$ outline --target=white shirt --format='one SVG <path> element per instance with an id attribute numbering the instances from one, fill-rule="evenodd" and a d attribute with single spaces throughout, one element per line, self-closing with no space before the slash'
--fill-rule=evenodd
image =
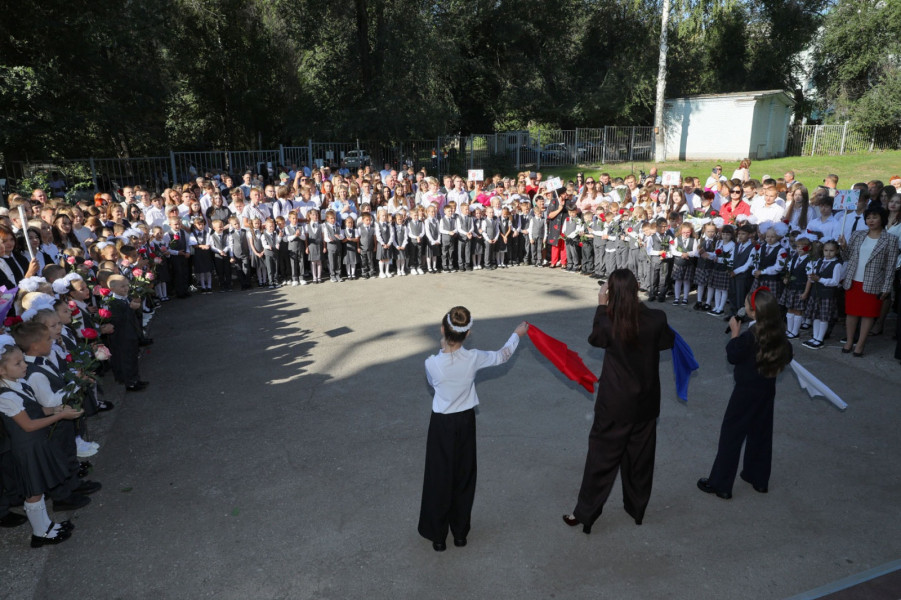
<path id="1" fill-rule="evenodd" d="M 822 233 L 821 237 L 814 236 L 811 240 L 817 240 L 823 242 L 837 240 L 841 230 L 841 223 L 831 216 L 824 221 L 821 217 L 809 222 L 807 227 L 808 231 Z"/>
<path id="2" fill-rule="evenodd" d="M 834 217 L 840 228 L 842 233 L 847 241 L 850 241 L 851 235 L 856 231 L 867 231 L 868 229 L 862 212 L 859 216 L 855 211 L 850 211 L 844 218 L 841 214 Z"/>
<path id="3" fill-rule="evenodd" d="M 765 203 L 756 207 L 752 206 L 751 210 L 751 214 L 757 217 L 760 223 L 769 222 L 776 223 L 783 220 L 784 212 L 784 208 L 775 202 L 773 204 L 767 205 Z"/>
<path id="4" fill-rule="evenodd" d="M 11 418 L 24 411 L 24 403 L 20 396 L 10 391 L 7 391 L 0 394 L 0 412 Z M 22 391 L 23 389 L 21 384 L 22 380 L 15 380 L 17 381 L 2 379 L 2 385 L 12 390 Z"/>
<path id="5" fill-rule="evenodd" d="M 852 279 L 857 282 L 864 282 L 865 269 L 866 265 L 870 258 L 879 238 L 872 238 L 867 235 L 864 238 L 860 246 L 858 260 L 855 271 Z"/>
<path id="6" fill-rule="evenodd" d="M 26 377 L 26 381 L 33 390 L 35 399 L 44 407 L 53 407 L 61 405 L 66 393 L 64 390 L 53 390 L 47 377 L 40 368 L 36 371 Z M 35 362 L 36 357 L 25 355 L 25 361 L 30 364 Z"/>
<path id="7" fill-rule="evenodd" d="M 474 381 L 477 371 L 483 368 L 502 364 L 509 359 L 519 344 L 519 336 L 514 332 L 499 351 L 487 351 L 462 348 L 449 353 L 443 351 L 429 357 L 425 362 L 426 372 L 429 383 L 435 390 L 432 406 L 433 412 L 446 414 L 460 412 L 470 409 L 479 404 Z"/>

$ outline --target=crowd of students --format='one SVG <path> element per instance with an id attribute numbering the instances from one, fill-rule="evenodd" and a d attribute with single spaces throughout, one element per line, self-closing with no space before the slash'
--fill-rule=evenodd
<path id="1" fill-rule="evenodd" d="M 684 176 L 678 186 L 664 186 L 654 170 L 647 178 L 578 175 L 575 181 L 544 180 L 540 172 L 476 182 L 449 175 L 440 181 L 423 171 L 370 170 L 288 168 L 272 183 L 248 171 L 237 186 L 227 174 L 213 173 L 157 195 L 136 185 L 71 205 L 38 189 L 28 198 L 13 193 L 0 213 L 0 285 L 19 292 L 5 325 L 12 337 L 0 338 L 0 410 L 3 427 L 0 526 L 22 525 L 24 517 L 7 509 L 23 501 L 36 548 L 71 536 L 72 524 L 51 522 L 43 505 L 47 493 L 60 511 L 84 506 L 100 484 L 84 479 L 93 467 L 81 460 L 98 450 L 89 440 L 85 417 L 112 408 L 96 381 L 107 367 L 130 393 L 146 388 L 137 368 L 140 347 L 153 342 L 144 335 L 143 318 L 168 299 L 257 287 L 311 284 L 519 267 L 556 268 L 602 280 L 621 267 L 633 271 L 651 303 L 669 301 L 727 319 L 740 311 L 748 292 L 765 286 L 780 300 L 790 340 L 805 336 L 804 347 L 822 349 L 836 321 L 846 316 L 843 350 L 862 357 L 867 336 L 882 334 L 886 317 L 899 300 L 898 254 L 901 229 L 901 178 L 856 185 L 860 197 L 854 211 L 837 214 L 832 209 L 839 178 L 830 175 L 812 194 L 788 172 L 782 178 L 751 179 L 748 160 L 728 180 L 717 166 L 706 181 Z"/>

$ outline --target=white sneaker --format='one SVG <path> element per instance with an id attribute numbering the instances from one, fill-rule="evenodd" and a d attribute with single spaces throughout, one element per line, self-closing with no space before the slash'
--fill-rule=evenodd
<path id="1" fill-rule="evenodd" d="M 424 273 L 422 269 L 420 268 L 418 268 L 416 269 L 417 275 L 423 275 Z"/>
<path id="2" fill-rule="evenodd" d="M 386 278 L 389 276 L 384 273 L 380 273 L 379 276 L 379 278 Z"/>
<path id="3" fill-rule="evenodd" d="M 294 280 L 291 282 L 291 286 L 294 287 L 295 287 L 299 285 L 297 281 L 295 280 Z"/>
<path id="4" fill-rule="evenodd" d="M 308 285 L 309 282 L 305 280 L 301 280 L 300 283 L 301 287 L 302 286 Z"/>

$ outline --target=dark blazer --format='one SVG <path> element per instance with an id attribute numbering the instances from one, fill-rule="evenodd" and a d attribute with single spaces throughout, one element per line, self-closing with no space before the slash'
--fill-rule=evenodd
<path id="1" fill-rule="evenodd" d="M 29 262 L 26 258 L 17 252 L 13 252 L 11 256 L 19 266 L 23 274 L 28 271 Z M 4 272 L 0 270 L 0 286 L 6 286 L 7 290 L 11 289 L 17 285 L 19 281 L 10 281 Z"/>
<path id="2" fill-rule="evenodd" d="M 626 345 L 614 337 L 612 331 L 612 322 L 608 316 L 606 306 L 599 306 L 596 311 L 592 332 L 588 340 L 591 345 L 605 349 L 603 368 L 599 382 L 595 412 L 602 413 L 608 418 L 620 423 L 638 423 L 657 418 L 660 408 L 659 352 L 674 347 L 674 334 L 668 325 L 664 311 L 651 309 L 642 304 L 640 309 L 638 339 L 635 345 Z"/>

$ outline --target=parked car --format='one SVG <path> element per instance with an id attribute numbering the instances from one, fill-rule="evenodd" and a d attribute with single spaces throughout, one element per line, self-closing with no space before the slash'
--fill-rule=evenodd
<path id="1" fill-rule="evenodd" d="M 360 168 L 368 166 L 371 164 L 371 157 L 367 154 L 365 150 L 351 150 L 346 153 L 344 158 L 347 168 Z"/>
<path id="2" fill-rule="evenodd" d="M 544 146 L 541 154 L 542 158 L 542 161 L 554 162 L 563 161 L 569 159 L 570 153 L 566 144 L 564 143 L 552 143 Z"/>

